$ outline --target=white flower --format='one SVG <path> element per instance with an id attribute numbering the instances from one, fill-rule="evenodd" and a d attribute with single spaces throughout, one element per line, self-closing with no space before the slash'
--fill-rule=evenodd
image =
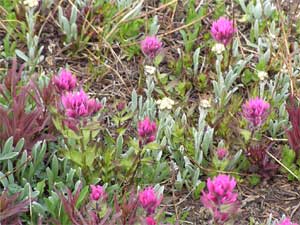
<path id="1" fill-rule="evenodd" d="M 25 5 L 31 8 L 37 6 L 39 2 L 39 0 L 24 0 L 24 5 Z"/>
<path id="2" fill-rule="evenodd" d="M 224 50 L 225 52 L 225 46 L 221 43 L 217 43 L 212 47 L 212 51 L 216 53 L 217 54 L 221 54 Z"/>
<path id="3" fill-rule="evenodd" d="M 176 103 L 173 100 L 167 97 L 162 98 L 164 99 L 158 100 L 156 102 L 159 106 L 159 108 L 160 110 L 169 109 L 169 110 L 173 108 L 171 107 Z"/>
<path id="4" fill-rule="evenodd" d="M 201 99 L 200 102 L 200 107 L 205 108 L 210 108 L 211 106 L 211 104 L 209 100 L 205 99 Z"/>
<path id="5" fill-rule="evenodd" d="M 284 64 L 280 71 L 282 73 L 287 74 L 288 73 L 287 66 Z"/>
<path id="6" fill-rule="evenodd" d="M 156 69 L 155 67 L 146 65 L 144 67 L 144 71 L 145 75 L 149 74 L 147 75 L 153 75 L 155 73 Z"/>
<path id="7" fill-rule="evenodd" d="M 261 81 L 262 81 L 268 78 L 268 73 L 264 71 L 258 71 L 258 76 Z"/>

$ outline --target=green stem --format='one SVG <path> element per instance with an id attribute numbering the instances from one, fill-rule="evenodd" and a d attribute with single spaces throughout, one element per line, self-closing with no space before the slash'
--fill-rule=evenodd
<path id="1" fill-rule="evenodd" d="M 129 170 L 126 175 L 126 177 L 129 177 L 130 176 L 129 180 L 126 185 L 126 186 L 130 186 L 133 182 L 134 178 L 136 175 L 138 168 L 140 167 L 142 155 L 143 150 L 139 148 L 139 151 L 135 158 L 131 168 Z"/>
<path id="2" fill-rule="evenodd" d="M 158 68 L 156 68 L 155 75 L 158 85 L 165 95 L 167 98 L 169 96 L 168 93 L 164 87 L 164 86 L 161 82 L 158 76 L 158 71 L 157 73 Z"/>
<path id="3" fill-rule="evenodd" d="M 80 138 L 80 142 L 81 150 L 80 150 L 82 154 L 83 160 L 83 173 L 86 178 L 88 174 L 88 169 L 86 165 L 86 157 L 85 150 L 84 141 L 84 137 L 82 129 L 80 129 L 81 134 L 82 138 Z"/>
<path id="4" fill-rule="evenodd" d="M 251 134 L 249 140 L 246 145 L 246 149 L 245 147 L 246 151 L 247 151 L 249 147 L 255 133 L 255 129 L 252 129 Z"/>

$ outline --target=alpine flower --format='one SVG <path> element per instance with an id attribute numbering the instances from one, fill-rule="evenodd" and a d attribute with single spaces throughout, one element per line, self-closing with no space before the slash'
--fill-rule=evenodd
<path id="1" fill-rule="evenodd" d="M 219 148 L 218 150 L 217 148 L 217 153 L 216 151 L 218 159 L 221 160 L 222 160 L 227 156 L 228 152 L 227 150 L 223 148 Z"/>
<path id="2" fill-rule="evenodd" d="M 300 224 L 294 223 L 292 223 L 290 219 L 287 218 L 285 219 L 276 225 L 298 225 Z"/>
<path id="3" fill-rule="evenodd" d="M 161 198 L 158 197 L 155 192 L 153 188 L 154 187 L 149 187 L 140 192 L 138 198 L 139 198 L 139 202 L 144 209 L 146 210 L 148 216 L 154 213 L 156 208 L 158 207 L 161 201 Z"/>
<path id="4" fill-rule="evenodd" d="M 142 41 L 141 42 L 141 48 L 143 53 L 147 56 L 152 59 L 156 57 L 159 52 L 160 52 L 162 47 L 162 43 L 157 37 L 153 36 L 148 36 Z"/>
<path id="5" fill-rule="evenodd" d="M 258 71 L 257 75 L 258 75 L 259 80 L 262 81 L 266 80 L 268 77 L 268 73 L 264 71 Z"/>
<path id="6" fill-rule="evenodd" d="M 211 107 L 212 105 L 211 106 L 211 101 L 206 99 L 201 99 L 200 102 L 200 104 L 199 104 L 201 108 L 207 109 Z"/>
<path id="7" fill-rule="evenodd" d="M 53 78 L 53 82 L 57 89 L 59 93 L 61 93 L 65 91 L 73 91 L 76 86 L 77 80 L 75 76 L 73 76 L 71 72 L 65 69 L 64 69 L 60 71 L 59 75 L 58 75 Z"/>
<path id="8" fill-rule="evenodd" d="M 247 101 L 247 102 L 243 104 L 242 108 L 243 112 L 242 113 L 245 119 L 247 119 L 250 123 L 252 128 L 255 128 L 260 126 L 263 125 L 263 124 L 267 118 L 269 113 L 270 105 L 269 103 L 258 97 L 257 97 Z"/>
<path id="9" fill-rule="evenodd" d="M 216 41 L 223 44 L 225 47 L 231 41 L 236 31 L 235 27 L 234 29 L 233 21 L 226 19 L 228 18 L 221 17 L 216 21 L 214 21 L 211 27 L 211 34 Z"/>
<path id="10" fill-rule="evenodd" d="M 67 116 L 74 119 L 78 119 L 78 118 L 90 116 L 99 111 L 102 107 L 101 103 L 100 103 L 94 99 L 90 99 L 86 93 L 82 90 L 79 90 L 81 91 L 71 93 L 69 92 L 62 96 L 61 100 L 64 107 L 66 116 Z"/>
<path id="11" fill-rule="evenodd" d="M 125 109 L 126 105 L 126 103 L 124 102 L 119 102 L 116 106 L 116 107 L 119 112 Z"/>
<path id="12" fill-rule="evenodd" d="M 156 225 L 157 224 L 154 218 L 150 216 L 145 218 L 146 225 Z"/>
<path id="13" fill-rule="evenodd" d="M 105 192 L 103 187 L 99 185 L 90 185 L 91 190 L 90 197 L 91 200 L 96 201 L 105 196 Z"/>
<path id="14" fill-rule="evenodd" d="M 157 128 L 156 123 L 151 121 L 150 121 L 149 117 L 147 117 L 143 120 L 138 122 L 138 134 L 140 138 L 140 144 L 146 144 L 154 141 L 155 139 Z"/>
<path id="15" fill-rule="evenodd" d="M 162 98 L 164 99 L 158 100 L 156 102 L 158 105 L 160 110 L 162 110 L 166 109 L 171 110 L 173 106 L 176 103 L 173 100 L 167 97 Z"/>
<path id="16" fill-rule="evenodd" d="M 220 43 L 216 43 L 212 48 L 212 51 L 216 53 L 218 55 L 222 54 L 223 51 L 225 51 L 225 47 L 224 44 Z"/>
<path id="17" fill-rule="evenodd" d="M 236 188 L 236 183 L 235 179 L 229 176 L 225 175 L 218 175 L 212 180 L 208 177 L 207 184 L 208 192 L 203 191 L 202 194 L 201 201 L 205 207 L 209 209 L 212 212 L 215 222 L 219 223 L 223 223 L 227 221 L 238 211 L 239 205 L 238 199 L 238 194 L 234 192 L 235 186 Z"/>
<path id="18" fill-rule="evenodd" d="M 39 2 L 39 0 L 25 0 L 24 3 L 24 5 L 29 7 L 30 8 L 34 8 L 32 7 L 38 6 Z"/>

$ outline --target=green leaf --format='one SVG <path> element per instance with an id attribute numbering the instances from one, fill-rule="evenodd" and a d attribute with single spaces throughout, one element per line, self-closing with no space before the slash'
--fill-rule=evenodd
<path id="1" fill-rule="evenodd" d="M 81 191 L 77 201 L 76 204 L 76 208 L 78 209 L 81 205 L 83 201 L 86 197 L 89 192 L 89 186 L 85 186 Z"/>
<path id="2" fill-rule="evenodd" d="M 246 69 L 243 74 L 242 78 L 242 82 L 246 85 L 250 83 L 252 81 L 258 81 L 259 79 L 257 75 L 257 74 L 252 73 L 249 69 Z"/>
<path id="3" fill-rule="evenodd" d="M 44 215 L 46 210 L 46 208 L 42 205 L 39 203 L 35 201 L 32 203 L 33 211 L 36 212 L 37 215 Z"/>
<path id="4" fill-rule="evenodd" d="M 256 66 L 256 69 L 260 71 L 265 71 L 266 69 L 266 63 L 262 58 Z"/>
<path id="5" fill-rule="evenodd" d="M 200 182 L 195 188 L 195 190 L 193 194 L 194 195 L 194 199 L 199 199 L 200 195 L 202 191 L 205 187 L 205 182 Z"/>
<path id="6" fill-rule="evenodd" d="M 46 169 L 46 173 L 48 178 L 48 183 L 50 189 L 54 183 L 54 177 L 52 172 L 48 166 Z"/>
<path id="7" fill-rule="evenodd" d="M 123 136 L 121 135 L 119 135 L 117 139 L 117 147 L 116 145 L 117 149 L 116 152 L 117 158 L 120 154 L 121 156 L 123 144 Z"/>
<path id="8" fill-rule="evenodd" d="M 247 142 L 249 141 L 251 136 L 251 132 L 249 130 L 245 130 L 243 128 L 240 132 L 243 137 L 246 143 Z"/>
<path id="9" fill-rule="evenodd" d="M 291 149 L 287 148 L 289 147 L 284 147 L 282 151 L 282 160 L 283 164 L 284 164 L 289 167 L 290 166 L 294 163 L 296 156 L 295 152 Z"/>
<path id="10" fill-rule="evenodd" d="M 16 153 L 17 152 L 20 152 L 23 148 L 25 141 L 24 137 L 23 139 L 22 137 L 18 142 L 15 148 Z"/>
<path id="11" fill-rule="evenodd" d="M 84 153 L 86 158 L 86 166 L 87 166 L 91 168 L 93 164 L 96 154 L 95 152 L 95 148 L 91 147 L 92 148 L 88 148 Z"/>
<path id="12" fill-rule="evenodd" d="M 3 152 L 1 153 L 8 153 L 13 151 L 13 137 L 10 137 L 5 143 L 3 148 Z"/>
<path id="13" fill-rule="evenodd" d="M 52 159 L 51 165 L 51 169 L 55 178 L 56 177 L 58 176 L 58 160 L 55 154 Z"/>
<path id="14" fill-rule="evenodd" d="M 154 142 L 150 142 L 152 143 L 148 143 L 148 144 L 144 146 L 144 149 L 155 150 L 157 150 L 161 148 L 161 147 L 158 143 Z"/>
<path id="15" fill-rule="evenodd" d="M 8 184 L 8 180 L 5 175 L 5 174 L 0 171 L 0 181 L 5 189 L 7 187 L 9 183 Z"/>
<path id="16" fill-rule="evenodd" d="M 255 186 L 260 183 L 260 176 L 256 175 L 252 175 L 254 176 L 250 176 L 249 179 L 251 185 L 254 186 Z"/>
<path id="17" fill-rule="evenodd" d="M 101 211 L 98 213 L 101 219 L 102 218 L 107 214 L 107 211 L 108 209 L 106 204 L 101 205 L 102 207 L 101 206 Z"/>
<path id="18" fill-rule="evenodd" d="M 36 188 L 36 189 L 40 194 L 41 196 L 43 194 L 45 186 L 46 186 L 45 181 L 46 180 L 41 180 L 43 181 L 38 182 Z"/>
<path id="19" fill-rule="evenodd" d="M 65 151 L 64 153 L 66 158 L 70 159 L 71 160 L 77 164 L 77 165 L 82 166 L 83 166 L 82 153 L 78 152 L 80 151 L 73 150 L 69 150 L 71 151 Z"/>
<path id="20" fill-rule="evenodd" d="M 28 56 L 27 56 L 21 51 L 17 49 L 16 48 L 15 52 L 17 56 L 18 56 L 26 62 L 28 61 Z"/>
<path id="21" fill-rule="evenodd" d="M 11 152 L 4 155 L 1 155 L 0 157 L 0 161 L 2 161 L 14 158 L 15 157 L 20 153 L 17 152 Z"/>

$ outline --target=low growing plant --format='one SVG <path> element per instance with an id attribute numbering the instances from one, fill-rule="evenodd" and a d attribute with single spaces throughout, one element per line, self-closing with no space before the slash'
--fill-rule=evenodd
<path id="1" fill-rule="evenodd" d="M 21 217 L 20 219 L 20 214 L 24 213 L 24 212 L 28 211 L 30 202 L 33 200 L 28 198 L 24 200 L 20 201 L 18 201 L 18 197 L 20 196 L 20 193 L 16 193 L 12 195 L 9 194 L 7 190 L 6 190 L 1 193 L 0 198 L 0 222 L 2 225 L 17 224 L 22 224 Z"/>
<path id="2" fill-rule="evenodd" d="M 40 90 L 36 83 L 32 79 L 24 85 L 22 79 L 22 74 L 24 66 L 21 66 L 17 71 L 17 63 L 14 59 L 11 70 L 9 69 L 4 81 L 0 86 L 0 136 L 2 140 L 5 140 L 12 136 L 14 137 L 14 143 L 16 144 L 21 138 L 25 138 L 25 148 L 30 149 L 37 141 L 47 139 L 55 139 L 50 133 L 46 133 L 47 128 L 50 124 L 51 120 L 47 108 L 44 103 L 40 95 L 43 90 Z"/>

